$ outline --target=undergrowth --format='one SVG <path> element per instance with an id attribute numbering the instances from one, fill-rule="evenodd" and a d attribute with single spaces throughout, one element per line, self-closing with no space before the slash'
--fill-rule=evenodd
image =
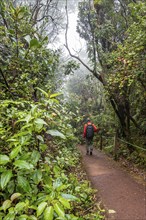
<path id="1" fill-rule="evenodd" d="M 70 119 L 65 113 L 66 111 L 59 104 L 54 94 L 53 99 L 43 99 L 43 101 L 37 103 L 22 101 L 5 100 L 0 105 L 1 116 L 0 129 L 1 141 L 0 139 L 1 152 L 0 159 L 1 185 L 0 183 L 1 191 L 0 196 L 1 198 L 0 219 L 7 220 L 80 220 L 98 220 L 103 219 L 104 211 L 100 209 L 98 204 L 95 200 L 95 192 L 90 186 L 89 182 L 85 179 L 80 166 L 80 156 L 75 147 L 77 140 L 73 135 L 74 131 L 70 123 Z"/>

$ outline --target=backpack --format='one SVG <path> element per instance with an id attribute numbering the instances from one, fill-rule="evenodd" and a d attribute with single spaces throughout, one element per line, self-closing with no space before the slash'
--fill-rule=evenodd
<path id="1" fill-rule="evenodd" d="M 92 125 L 92 124 L 88 125 L 87 124 L 86 133 L 86 138 L 88 139 L 92 139 L 94 136 L 94 129 Z"/>

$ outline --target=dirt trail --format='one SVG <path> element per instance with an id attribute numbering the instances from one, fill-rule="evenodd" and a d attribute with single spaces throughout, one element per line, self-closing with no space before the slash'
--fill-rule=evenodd
<path id="1" fill-rule="evenodd" d="M 109 218 L 108 216 L 107 219 L 122 220 L 146 220 L 146 187 L 140 184 L 134 179 L 125 171 L 114 161 L 108 157 L 103 153 L 95 149 L 92 156 L 86 155 L 85 146 L 79 146 L 79 150 L 81 151 L 83 160 L 83 164 L 87 173 L 88 177 L 92 184 L 94 188 L 98 189 L 101 198 L 103 203 L 107 209 L 116 211 L 114 214 L 109 214 Z"/>

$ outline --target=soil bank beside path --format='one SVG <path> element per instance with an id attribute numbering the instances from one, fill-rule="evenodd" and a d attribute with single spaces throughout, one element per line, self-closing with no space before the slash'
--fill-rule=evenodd
<path id="1" fill-rule="evenodd" d="M 109 214 L 109 218 L 108 216 L 107 219 L 122 220 L 146 220 L 146 187 L 139 183 L 124 170 L 118 165 L 119 164 L 107 156 L 103 153 L 95 149 L 92 156 L 86 155 L 86 151 L 85 146 L 79 145 L 78 147 L 81 152 L 84 167 L 89 179 L 91 182 L 93 187 L 98 190 L 100 196 L 102 201 L 106 208 L 112 212 L 116 212 L 113 214 Z"/>

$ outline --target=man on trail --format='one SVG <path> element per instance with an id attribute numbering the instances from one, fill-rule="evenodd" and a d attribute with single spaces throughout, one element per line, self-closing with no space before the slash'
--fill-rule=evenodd
<path id="1" fill-rule="evenodd" d="M 87 150 L 86 154 L 88 154 L 92 155 L 93 147 L 93 142 L 94 132 L 98 132 L 99 130 L 99 128 L 98 128 L 92 123 L 91 122 L 89 118 L 88 117 L 87 122 L 84 126 L 83 137 L 86 138 L 86 150 Z"/>

